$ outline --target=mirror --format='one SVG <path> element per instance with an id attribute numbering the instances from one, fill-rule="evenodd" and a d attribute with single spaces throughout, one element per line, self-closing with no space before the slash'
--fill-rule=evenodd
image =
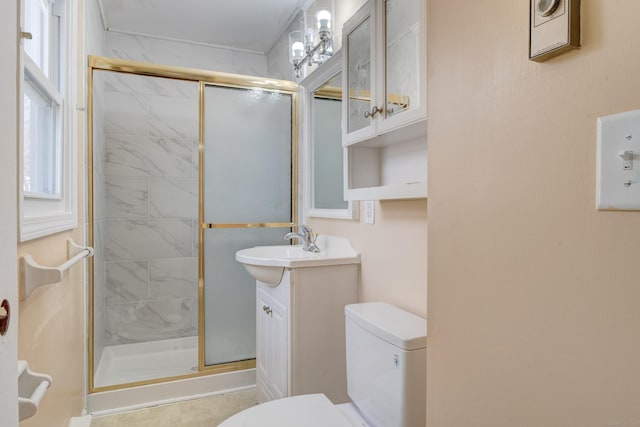
<path id="1" fill-rule="evenodd" d="M 342 73 L 339 73 L 321 87 L 314 91 L 311 101 L 312 105 L 312 125 L 311 142 L 313 163 L 312 167 L 313 173 L 312 181 L 314 185 L 312 193 L 313 198 L 312 205 L 319 209 L 347 209 L 348 205 L 343 196 L 343 166 L 341 136 L 341 120 L 342 108 L 341 95 Z"/>
<path id="2" fill-rule="evenodd" d="M 306 105 L 303 126 L 303 134 L 304 178 L 305 184 L 303 194 L 306 217 L 357 219 L 357 210 L 353 208 L 352 203 L 344 200 L 343 169 L 344 150 L 342 146 L 342 74 L 341 70 L 342 56 L 338 51 L 332 58 L 323 64 L 300 84 L 304 87 Z"/>

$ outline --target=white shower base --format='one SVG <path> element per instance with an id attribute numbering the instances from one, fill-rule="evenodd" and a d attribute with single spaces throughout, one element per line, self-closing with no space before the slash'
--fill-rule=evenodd
<path id="1" fill-rule="evenodd" d="M 94 387 L 100 387 L 130 383 L 183 375 L 198 372 L 198 336 L 139 343 L 108 346 L 104 349 L 94 377 Z"/>
<path id="2" fill-rule="evenodd" d="M 94 386 L 97 388 L 178 376 L 196 373 L 198 362 L 198 337 L 193 337 L 183 338 L 132 344 L 109 346 L 104 348 L 94 379 Z M 87 398 L 87 410 L 94 414 L 103 414 L 190 399 L 216 394 L 255 388 L 255 368 L 219 374 L 206 375 L 172 381 L 89 394 Z"/>

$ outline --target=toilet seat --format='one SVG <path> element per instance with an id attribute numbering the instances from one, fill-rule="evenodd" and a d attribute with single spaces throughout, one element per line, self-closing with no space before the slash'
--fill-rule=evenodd
<path id="1" fill-rule="evenodd" d="M 298 427 L 302 426 L 309 427 L 354 427 L 359 424 L 352 423 L 323 393 L 297 396 L 274 400 L 252 407 L 232 416 L 220 424 L 219 427 Z"/>

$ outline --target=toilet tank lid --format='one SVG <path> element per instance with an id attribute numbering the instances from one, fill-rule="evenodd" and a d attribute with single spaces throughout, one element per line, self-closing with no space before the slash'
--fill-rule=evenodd
<path id="1" fill-rule="evenodd" d="M 373 334 L 386 341 L 404 350 L 412 350 L 426 348 L 427 324 L 426 319 L 385 303 L 360 303 L 345 306 L 345 316 Z"/>

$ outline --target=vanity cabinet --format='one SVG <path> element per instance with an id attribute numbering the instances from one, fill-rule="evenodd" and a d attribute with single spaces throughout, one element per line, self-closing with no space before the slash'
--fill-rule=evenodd
<path id="1" fill-rule="evenodd" d="M 288 376 L 288 350 L 289 316 L 288 312 L 289 296 L 284 288 L 289 288 L 288 283 L 276 292 L 270 292 L 263 283 L 258 285 L 256 303 L 257 301 L 257 354 L 256 363 L 257 379 L 261 396 L 258 397 L 261 402 L 285 397 L 289 395 Z"/>
<path id="2" fill-rule="evenodd" d="M 427 196 L 426 55 L 426 0 L 369 0 L 343 27 L 344 60 L 343 65 L 343 131 L 342 141 L 345 152 L 345 199 L 350 200 L 361 200 L 423 198 Z"/>
<path id="3" fill-rule="evenodd" d="M 358 278 L 359 264 L 285 269 L 280 285 L 272 286 L 257 280 L 257 339 L 256 378 L 257 398 L 260 403 L 271 400 L 289 396 L 314 393 L 324 393 L 335 403 L 344 403 L 349 401 L 347 393 L 344 306 L 358 301 Z"/>

